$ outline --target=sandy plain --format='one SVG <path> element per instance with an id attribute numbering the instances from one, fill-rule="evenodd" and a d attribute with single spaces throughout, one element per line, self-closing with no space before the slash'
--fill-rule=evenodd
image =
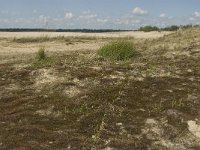
<path id="1" fill-rule="evenodd" d="M 127 32 L 117 32 L 99 33 L 90 33 L 72 32 L 0 32 L 0 37 L 3 38 L 13 38 L 32 37 L 39 37 L 44 36 L 55 37 L 59 36 L 72 37 L 99 37 L 103 38 L 114 37 L 126 37 L 143 38 L 158 38 L 171 33 L 173 32 L 147 32 L 133 31 L 129 31 Z"/>

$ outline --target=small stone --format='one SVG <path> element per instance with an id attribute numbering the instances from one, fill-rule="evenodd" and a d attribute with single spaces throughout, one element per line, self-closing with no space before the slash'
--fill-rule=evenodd
<path id="1" fill-rule="evenodd" d="M 147 119 L 146 122 L 148 124 L 156 124 L 158 122 L 156 120 L 152 119 Z"/>
<path id="2" fill-rule="evenodd" d="M 195 80 L 194 77 L 190 77 L 189 79 L 190 81 L 194 81 Z"/>
<path id="3" fill-rule="evenodd" d="M 190 73 L 193 71 L 190 69 L 188 69 L 187 72 Z"/>
<path id="4" fill-rule="evenodd" d="M 92 69 L 97 71 L 101 71 L 102 69 L 102 67 L 89 67 Z"/>
<path id="5" fill-rule="evenodd" d="M 122 126 L 122 123 L 116 123 L 117 126 Z"/>
<path id="6" fill-rule="evenodd" d="M 180 74 L 181 72 L 182 71 L 178 70 L 174 72 L 177 74 Z"/>
<path id="7" fill-rule="evenodd" d="M 171 93 L 174 91 L 172 90 L 166 90 Z"/>
<path id="8" fill-rule="evenodd" d="M 139 76 L 138 81 L 143 81 L 144 79 L 145 78 L 140 78 Z"/>
<path id="9" fill-rule="evenodd" d="M 47 98 L 48 98 L 48 95 L 45 95 L 42 97 Z"/>
<path id="10" fill-rule="evenodd" d="M 140 111 L 145 112 L 145 109 L 141 109 L 143 108 L 139 109 Z"/>
<path id="11" fill-rule="evenodd" d="M 191 133 L 197 137 L 200 138 L 200 125 L 197 124 L 196 121 L 193 121 L 191 120 L 187 122 L 188 124 L 188 128 Z"/>
<path id="12" fill-rule="evenodd" d="M 143 76 L 144 78 L 148 76 L 146 74 L 142 74 L 142 78 Z"/>

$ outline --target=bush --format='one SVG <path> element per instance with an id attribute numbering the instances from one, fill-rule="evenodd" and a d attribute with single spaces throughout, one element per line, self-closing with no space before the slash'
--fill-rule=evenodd
<path id="1" fill-rule="evenodd" d="M 143 26 L 145 27 L 140 27 L 139 31 L 148 32 L 155 31 L 159 31 L 160 29 L 158 27 L 154 26 Z"/>
<path id="2" fill-rule="evenodd" d="M 133 43 L 128 41 L 121 40 L 119 41 L 114 41 L 107 44 L 102 47 L 98 50 L 98 54 L 103 57 L 108 58 L 114 60 L 126 60 L 134 56 L 135 55 L 135 51 Z"/>
<path id="3" fill-rule="evenodd" d="M 40 61 L 45 59 L 46 58 L 45 49 L 44 48 L 40 48 L 37 53 L 36 58 Z"/>
<path id="4" fill-rule="evenodd" d="M 165 31 L 176 31 L 180 28 L 179 27 L 175 25 L 171 25 L 173 26 L 163 28 L 162 30 Z"/>

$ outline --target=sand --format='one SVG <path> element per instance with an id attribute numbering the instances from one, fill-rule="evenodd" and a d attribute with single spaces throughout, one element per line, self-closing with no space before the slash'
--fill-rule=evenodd
<path id="1" fill-rule="evenodd" d="M 97 33 L 90 33 L 72 32 L 0 32 L 0 38 L 12 38 L 17 37 L 15 38 L 28 37 L 39 37 L 43 36 L 54 37 L 60 36 L 71 37 L 101 37 L 105 38 L 110 37 L 127 37 L 144 38 L 158 38 L 171 33 L 173 32 L 147 32 L 133 31 L 129 31 L 127 32 L 115 32 Z"/>

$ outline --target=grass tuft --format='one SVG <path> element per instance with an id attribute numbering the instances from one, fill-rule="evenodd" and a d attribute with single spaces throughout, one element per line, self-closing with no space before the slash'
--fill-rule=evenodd
<path id="1" fill-rule="evenodd" d="M 45 59 L 46 59 L 46 55 L 45 50 L 44 48 L 40 48 L 37 53 L 36 55 L 36 59 L 39 61 L 41 61 Z"/>
<path id="2" fill-rule="evenodd" d="M 117 40 L 119 41 L 113 41 L 105 45 L 98 50 L 98 54 L 103 57 L 106 58 L 113 60 L 127 60 L 133 57 L 136 53 L 133 43 L 129 41 L 121 40 Z"/>

